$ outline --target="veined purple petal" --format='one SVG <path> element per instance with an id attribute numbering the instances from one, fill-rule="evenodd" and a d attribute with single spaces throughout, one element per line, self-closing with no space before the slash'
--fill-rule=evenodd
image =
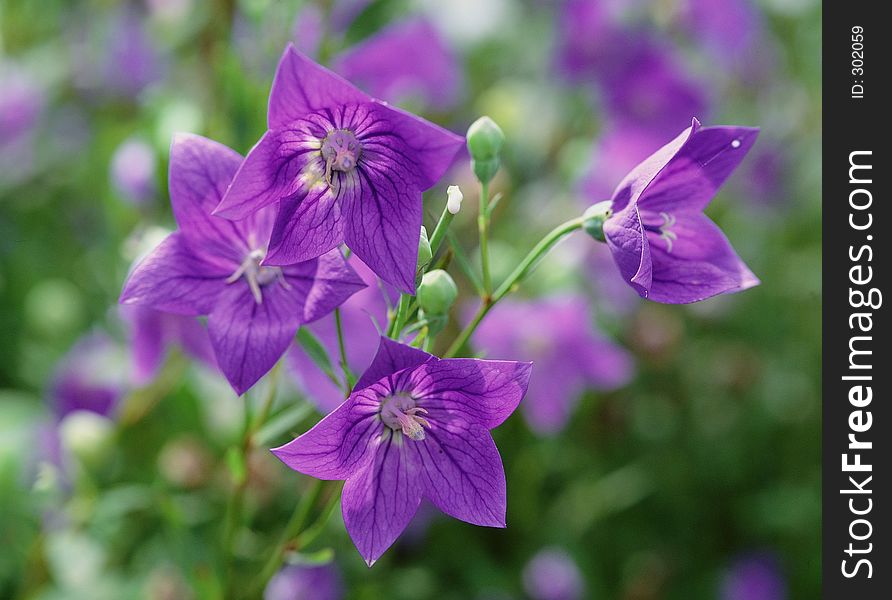
<path id="1" fill-rule="evenodd" d="M 379 403 L 374 394 L 360 391 L 354 394 L 307 432 L 285 445 L 271 450 L 273 454 L 292 469 L 310 476 L 325 480 L 337 480 L 346 479 L 369 462 L 377 447 L 378 439 L 387 429 L 378 417 Z"/>
<path id="2" fill-rule="evenodd" d="M 416 453 L 409 451 L 408 444 L 413 442 L 402 439 L 401 434 L 387 428 L 374 457 L 374 461 L 346 481 L 343 491 L 342 510 L 345 526 L 351 538 L 362 556 L 370 566 L 383 554 L 403 531 L 417 511 L 422 495 L 422 490 L 417 479 L 418 466 L 413 459 Z"/>
<path id="3" fill-rule="evenodd" d="M 446 422 L 457 419 L 489 429 L 499 426 L 517 407 L 527 390 L 533 363 L 507 361 L 468 359 L 442 359 L 427 362 L 415 368 L 411 375 L 413 394 L 423 400 L 423 406 L 435 421 Z"/>
<path id="4" fill-rule="evenodd" d="M 274 208 L 255 212 L 240 222 L 234 222 L 212 214 L 222 199 L 233 177 L 242 163 L 242 157 L 231 149 L 215 141 L 193 134 L 178 133 L 174 136 L 170 151 L 169 186 L 173 211 L 182 235 L 188 239 L 196 252 L 215 260 L 225 260 L 230 271 L 234 271 L 241 263 L 246 255 L 263 243 L 269 237 L 275 212 Z"/>
<path id="5" fill-rule="evenodd" d="M 225 289 L 225 279 L 231 274 L 231 270 L 198 257 L 178 231 L 168 237 L 134 268 L 126 282 L 119 301 L 123 304 L 140 304 L 164 311 L 184 315 L 204 315 L 210 312 Z"/>
<path id="6" fill-rule="evenodd" d="M 373 384 L 399 371 L 414 368 L 436 359 L 430 354 L 423 351 L 382 336 L 380 340 L 377 352 L 370 365 L 357 382 L 354 390 L 360 390 Z"/>
<path id="7" fill-rule="evenodd" d="M 461 74 L 456 58 L 444 39 L 433 25 L 424 18 L 413 18 L 387 27 L 360 43 L 347 50 L 335 59 L 334 70 L 375 96 L 391 102 L 397 102 L 417 98 L 432 108 L 447 109 L 456 102 L 462 85 Z M 406 56 L 412 56 L 412 60 L 406 60 Z"/>
<path id="8" fill-rule="evenodd" d="M 272 129 L 283 128 L 307 115 L 320 109 L 331 108 L 345 104 L 360 104 L 370 102 L 371 98 L 340 76 L 314 62 L 289 44 L 282 55 L 273 82 L 270 94 L 268 112 L 268 126 Z"/>
<path id="9" fill-rule="evenodd" d="M 339 250 L 334 250 L 320 256 L 316 259 L 283 267 L 285 281 L 291 289 L 291 295 L 298 297 L 303 307 L 301 316 L 303 324 L 312 322 L 328 314 L 343 303 L 351 296 L 366 287 L 366 283 L 362 279 L 345 260 Z"/>
<path id="10" fill-rule="evenodd" d="M 459 420 L 444 422 L 434 420 L 423 442 L 405 441 L 410 451 L 417 453 L 416 464 L 424 466 L 419 471 L 419 478 L 425 495 L 443 512 L 453 517 L 472 524 L 493 527 L 506 527 L 506 484 L 504 470 L 500 455 L 490 434 L 484 427 Z"/>
<path id="11" fill-rule="evenodd" d="M 651 239 L 651 250 L 653 257 L 653 277 L 648 298 L 654 301 L 673 304 L 696 302 L 723 293 L 739 291 L 758 285 L 759 281 L 732 248 L 725 235 L 708 217 L 700 213 L 678 214 L 673 230 L 677 237 L 672 243 L 670 252 L 664 240 Z"/>
<path id="12" fill-rule="evenodd" d="M 646 298 L 651 285 L 652 277 L 652 262 L 648 238 L 642 224 L 637 205 L 631 204 L 605 221 L 603 226 L 606 242 L 625 281 L 634 288 L 639 295 Z"/>
<path id="13" fill-rule="evenodd" d="M 423 221 L 421 192 L 403 178 L 401 173 L 385 162 L 373 162 L 369 161 L 357 169 L 361 197 L 354 201 L 347 220 L 344 234 L 347 245 L 371 268 L 385 281 L 392 284 L 404 292 L 414 294 L 420 229 Z"/>

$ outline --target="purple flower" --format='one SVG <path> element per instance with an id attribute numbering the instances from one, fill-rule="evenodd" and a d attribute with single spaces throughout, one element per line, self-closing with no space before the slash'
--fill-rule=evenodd
<path id="1" fill-rule="evenodd" d="M 154 196 L 156 189 L 156 182 L 155 178 L 157 165 L 155 153 L 150 144 L 139 138 L 134 137 L 126 140 L 116 149 L 111 162 L 110 176 L 112 184 L 119 194 L 127 200 L 135 204 L 143 204 Z"/>
<path id="2" fill-rule="evenodd" d="M 695 118 L 691 126 L 632 170 L 614 192 L 610 208 L 612 213 L 602 226 L 606 241 L 625 281 L 642 297 L 662 303 L 691 303 L 724 293 L 740 291 L 756 285 L 760 282 L 737 255 L 720 229 L 702 212 L 717 190 L 738 165 L 754 143 L 759 131 L 755 128 L 726 126 L 703 128 Z"/>
<path id="3" fill-rule="evenodd" d="M 683 4 L 683 10 L 680 16 L 685 26 L 700 40 L 708 51 L 726 64 L 743 65 L 759 58 L 761 51 L 752 51 L 762 38 L 763 26 L 757 6 L 752 0 L 686 0 Z"/>
<path id="4" fill-rule="evenodd" d="M 122 96 L 135 97 L 151 84 L 160 79 L 163 73 L 162 59 L 146 27 L 143 15 L 136 10 L 126 9 L 116 15 L 111 23 L 102 59 L 103 69 L 102 76 L 106 90 Z"/>
<path id="5" fill-rule="evenodd" d="M 415 18 L 387 27 L 368 39 L 341 54 L 334 62 L 334 70 L 375 96 L 394 102 L 418 99 L 426 106 L 443 111 L 455 105 L 463 85 L 461 73 L 456 57 L 436 28 L 427 19 Z M 410 55 L 413 60 L 405 60 Z"/>
<path id="6" fill-rule="evenodd" d="M 583 597 L 585 586 L 579 569 L 571 557 L 563 549 L 551 547 L 540 550 L 525 567 L 523 571 L 523 577 L 524 587 L 528 595 L 534 600 L 577 600 Z"/>
<path id="7" fill-rule="evenodd" d="M 45 103 L 44 92 L 39 84 L 26 70 L 11 62 L 4 61 L 0 63 L 0 149 L 14 141 L 32 130 L 37 123 Z"/>
<path id="8" fill-rule="evenodd" d="M 121 307 L 122 315 L 128 327 L 130 335 L 134 384 L 140 386 L 150 382 L 156 375 L 170 346 L 179 346 L 190 356 L 212 367 L 217 367 L 207 330 L 195 317 L 159 311 L 142 305 L 127 305 Z"/>
<path id="9" fill-rule="evenodd" d="M 344 242 L 384 280 L 407 292 L 413 293 L 422 214 L 421 192 L 434 185 L 448 167 L 463 142 L 461 138 L 419 118 L 371 98 L 335 74 L 318 65 L 289 45 L 282 56 L 271 90 L 268 117 L 269 129 L 248 155 L 214 214 L 238 220 L 270 205 L 278 205 L 266 265 L 285 265 L 318 257 Z"/>
<path id="10" fill-rule="evenodd" d="M 783 600 L 787 597 L 785 581 L 777 560 L 772 554 L 756 554 L 742 557 L 735 561 L 723 579 L 720 598 L 724 600 Z"/>
<path id="11" fill-rule="evenodd" d="M 175 137 L 171 149 L 169 181 L 172 206 L 179 229 L 168 237 L 134 269 L 124 287 L 121 303 L 146 305 L 158 310 L 189 316 L 208 315 L 208 330 L 218 365 L 235 390 L 241 394 L 270 369 L 286 350 L 299 327 L 330 312 L 364 285 L 336 249 L 312 260 L 281 267 L 262 265 L 274 217 L 274 207 L 259 211 L 242 221 L 232 222 L 211 215 L 242 161 L 241 156 L 227 147 L 200 136 L 181 134 Z"/>
<path id="12" fill-rule="evenodd" d="M 325 565 L 315 566 L 293 565 L 282 568 L 268 583 L 264 593 L 264 600 L 338 600 L 344 596 L 344 590 L 340 575 L 333 564 L 329 563 Z"/>
<path id="13" fill-rule="evenodd" d="M 94 331 L 81 338 L 69 351 L 56 367 L 52 376 L 49 394 L 55 416 L 60 419 L 75 411 L 87 411 L 96 413 L 105 417 L 111 417 L 127 389 L 127 379 L 126 358 L 122 353 L 120 348 L 106 333 Z"/>
<path id="14" fill-rule="evenodd" d="M 587 301 L 580 297 L 569 296 L 522 302 L 502 301 L 480 326 L 475 335 L 476 347 L 487 351 L 487 356 L 496 358 L 521 353 L 537 365 L 537 373 L 531 377 L 529 392 L 523 406 L 524 414 L 529 425 L 535 432 L 545 435 L 557 433 L 565 426 L 578 397 L 585 389 L 592 388 L 602 390 L 614 389 L 627 383 L 632 373 L 632 362 L 628 353 L 597 332 L 592 325 Z"/>
<path id="15" fill-rule="evenodd" d="M 362 372 L 369 366 L 376 353 L 381 328 L 386 327 L 388 299 L 391 305 L 395 304 L 397 294 L 384 286 L 370 269 L 354 255 L 347 261 L 368 286 L 349 298 L 340 308 L 340 314 L 349 366 L 355 372 Z M 344 400 L 343 390 L 337 386 L 324 374 L 307 354 L 296 348 L 288 353 L 288 360 L 301 388 L 320 411 L 326 414 L 339 406 Z M 307 326 L 321 341 L 328 351 L 330 357 L 339 353 L 337 331 L 333 316 L 327 316 Z"/>
<path id="16" fill-rule="evenodd" d="M 406 527 L 424 497 L 448 515 L 479 526 L 505 527 L 506 507 L 506 481 L 501 459 L 489 431 L 502 423 L 516 408 L 528 386 L 531 363 L 469 359 L 442 359 L 382 337 L 378 353 L 346 401 L 305 434 L 272 452 L 291 468 L 323 480 L 346 480 L 343 491 L 342 509 L 345 525 L 359 552 L 371 567 Z"/>

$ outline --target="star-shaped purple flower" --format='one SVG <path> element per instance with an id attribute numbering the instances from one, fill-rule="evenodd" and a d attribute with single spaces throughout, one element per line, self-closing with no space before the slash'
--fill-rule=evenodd
<path id="1" fill-rule="evenodd" d="M 702 211 L 755 142 L 758 132 L 756 128 L 726 126 L 703 128 L 695 118 L 691 127 L 634 168 L 616 189 L 610 202 L 611 214 L 603 224 L 604 237 L 624 279 L 644 298 L 663 303 L 691 303 L 724 293 L 740 291 L 756 285 L 760 282 L 734 251 L 724 234 Z"/>
<path id="2" fill-rule="evenodd" d="M 422 221 L 422 191 L 432 187 L 443 174 L 463 144 L 463 138 L 369 96 L 335 74 L 318 65 L 289 45 L 279 64 L 270 94 L 267 132 L 251 150 L 214 214 L 240 220 L 267 206 L 279 204 L 265 265 L 286 265 L 318 257 L 346 241 L 347 245 L 383 279 L 406 292 L 414 293 L 418 243 Z"/>
<path id="3" fill-rule="evenodd" d="M 208 315 L 208 330 L 218 365 L 236 391 L 241 394 L 269 370 L 286 350 L 299 327 L 327 314 L 365 285 L 336 249 L 310 260 L 282 267 L 262 266 L 273 222 L 275 207 L 255 212 L 243 221 L 234 222 L 211 215 L 242 161 L 241 156 L 229 148 L 200 136 L 181 134 L 176 136 L 171 148 L 169 182 L 172 207 L 179 229 L 168 237 L 133 270 L 124 287 L 120 301 L 125 304 L 143 304 L 162 311 L 185 315 Z"/>
<path id="4" fill-rule="evenodd" d="M 343 491 L 342 509 L 345 525 L 359 552 L 371 567 L 409 523 L 424 497 L 448 515 L 476 525 L 504 527 L 506 515 L 506 481 L 501 459 L 489 431 L 499 425 L 514 411 L 526 391 L 531 370 L 531 363 L 469 359 L 442 359 L 383 337 L 375 358 L 345 402 L 306 433 L 272 452 L 293 470 L 324 480 L 346 480 Z"/>

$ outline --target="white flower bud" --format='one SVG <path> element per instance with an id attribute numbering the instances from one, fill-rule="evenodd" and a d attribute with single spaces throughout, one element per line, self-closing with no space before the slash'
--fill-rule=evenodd
<path id="1" fill-rule="evenodd" d="M 447 210 L 454 215 L 460 211 L 461 204 L 463 200 L 463 194 L 458 185 L 452 185 L 447 188 Z"/>

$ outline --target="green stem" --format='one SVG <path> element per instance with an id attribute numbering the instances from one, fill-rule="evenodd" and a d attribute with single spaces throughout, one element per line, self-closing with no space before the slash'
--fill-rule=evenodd
<path id="1" fill-rule="evenodd" d="M 399 336 L 405 324 L 408 317 L 410 304 L 413 298 L 411 295 L 401 293 L 396 313 L 388 331 L 388 336 L 395 339 Z"/>
<path id="2" fill-rule="evenodd" d="M 342 491 L 342 486 L 338 486 L 331 494 L 316 521 L 304 531 L 298 535 L 295 541 L 295 547 L 300 549 L 308 547 L 321 534 L 333 513 L 341 497 Z"/>
<path id="3" fill-rule="evenodd" d="M 343 331 L 340 309 L 336 308 L 334 312 L 335 321 L 338 340 L 339 356 L 339 360 L 342 370 L 344 378 L 344 390 L 346 395 L 349 396 L 350 392 L 355 384 L 356 380 L 350 369 L 347 357 L 346 348 Z"/>
<path id="4" fill-rule="evenodd" d="M 446 236 L 447 231 L 454 217 L 454 215 L 446 208 L 444 208 L 443 212 L 429 240 L 431 252 L 431 257 L 436 256 L 437 251 L 441 245 Z"/>
<path id="5" fill-rule="evenodd" d="M 542 238 L 491 296 L 485 297 L 480 307 L 472 320 L 458 336 L 445 353 L 444 358 L 454 357 L 468 341 L 478 326 L 495 304 L 512 291 L 526 278 L 544 256 L 565 236 L 582 227 L 585 217 L 577 217 L 558 226 Z"/>
<path id="6" fill-rule="evenodd" d="M 479 242 L 480 248 L 482 271 L 482 282 L 484 294 L 484 303 L 491 295 L 492 287 L 489 262 L 488 246 L 489 211 L 488 207 L 489 193 L 489 186 L 488 182 L 481 182 L 478 221 Z"/>
<path id="7" fill-rule="evenodd" d="M 285 555 L 292 542 L 301 532 L 309 516 L 312 507 L 320 496 L 322 485 L 321 480 L 314 480 L 310 488 L 297 505 L 283 532 L 275 549 L 265 564 L 258 577 L 253 589 L 259 594 L 281 565 Z"/>

